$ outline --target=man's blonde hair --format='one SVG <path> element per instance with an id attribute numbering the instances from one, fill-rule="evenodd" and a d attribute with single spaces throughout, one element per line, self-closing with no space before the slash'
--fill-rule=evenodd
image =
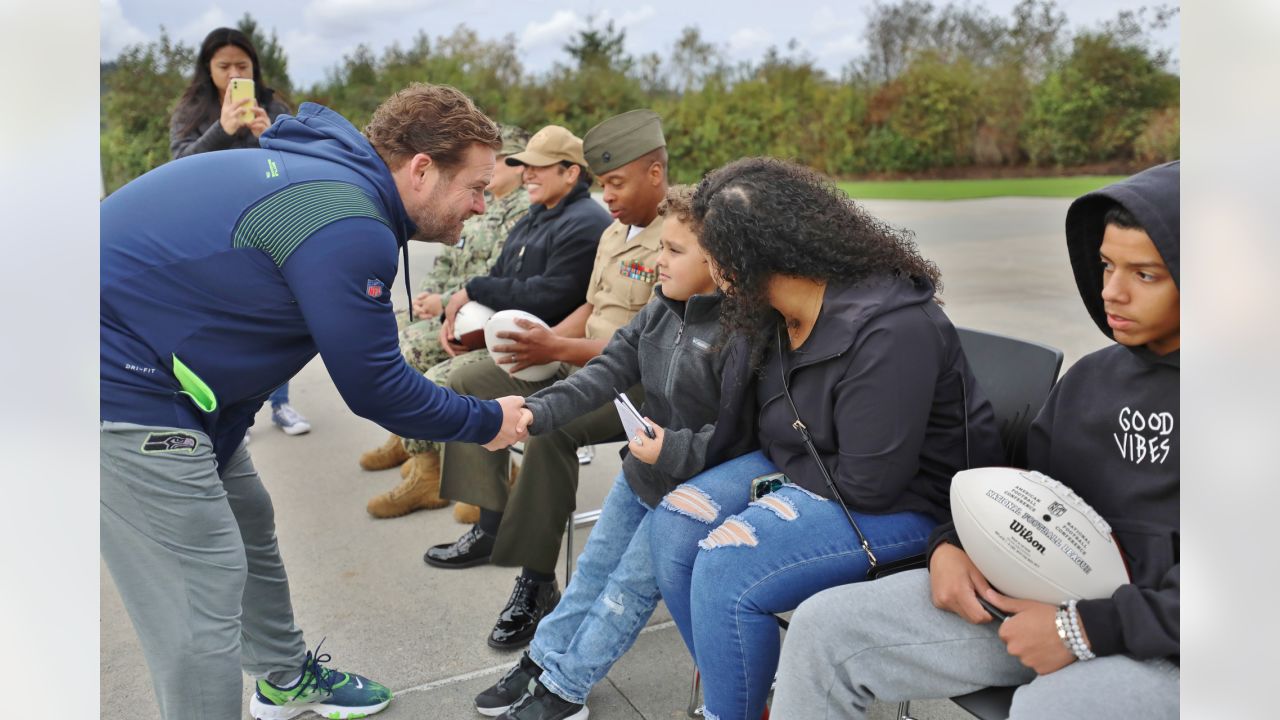
<path id="1" fill-rule="evenodd" d="M 425 154 L 445 172 L 456 170 L 468 149 L 474 144 L 480 144 L 498 151 L 502 146 L 498 125 L 477 108 L 470 98 L 452 86 L 414 83 L 390 97 L 378 107 L 363 132 L 380 156 L 392 170 L 398 169 L 406 160 L 419 153 Z"/>

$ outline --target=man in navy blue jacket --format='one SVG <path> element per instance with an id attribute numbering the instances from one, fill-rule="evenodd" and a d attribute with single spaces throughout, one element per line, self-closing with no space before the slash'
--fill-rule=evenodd
<path id="1" fill-rule="evenodd" d="M 357 717 L 380 711 L 390 701 L 390 690 L 365 678 L 327 668 L 328 655 L 308 651 L 293 619 L 288 584 L 276 541 L 272 505 L 242 440 L 267 395 L 319 353 L 348 407 L 399 435 L 506 447 L 526 434 L 518 415 L 522 397 L 482 401 L 438 387 L 410 368 L 398 352 L 396 326 L 388 292 L 409 239 L 456 244 L 464 220 L 481 212 L 500 142 L 497 126 L 465 96 L 451 87 L 415 84 L 388 99 L 375 113 L 364 134 L 329 109 L 305 103 L 296 116 L 283 116 L 260 137 L 261 148 L 197 155 L 162 166 L 113 193 L 101 206 L 101 549 L 140 639 L 164 717 L 241 718 L 241 669 L 258 679 L 250 707 L 254 718 L 289 718 L 309 710 L 326 717 Z"/>

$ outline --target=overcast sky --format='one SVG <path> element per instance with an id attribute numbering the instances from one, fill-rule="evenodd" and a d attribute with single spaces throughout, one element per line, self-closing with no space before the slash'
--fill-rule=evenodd
<path id="1" fill-rule="evenodd" d="M 100 0 L 102 59 L 113 59 L 125 45 L 154 40 L 163 25 L 175 39 L 197 47 L 207 32 L 219 26 L 232 25 L 248 10 L 264 27 L 276 31 L 288 57 L 290 74 L 296 86 L 311 86 L 361 42 L 369 45 L 377 55 L 394 41 L 406 47 L 420 29 L 433 37 L 450 33 L 458 24 L 466 24 L 490 39 L 514 34 L 526 71 L 539 72 L 566 58 L 562 44 L 593 15 L 599 26 L 610 20 L 626 31 L 626 46 L 629 54 L 668 53 L 681 28 L 693 24 L 731 60 L 758 60 L 770 45 L 782 47 L 792 38 L 822 67 L 836 75 L 850 59 L 863 53 L 862 32 L 872 0 L 818 0 L 812 3 L 693 0 L 573 0 L 545 5 L 505 0 L 261 0 L 249 4 L 230 0 L 199 4 L 168 0 Z M 1092 27 L 1124 10 L 1157 3 L 1142 0 L 1058 0 L 1073 29 Z M 1172 49 L 1177 59 L 1178 25 L 1176 21 L 1155 38 L 1160 46 Z M 1006 17 L 1017 0 L 989 0 L 975 3 Z"/>

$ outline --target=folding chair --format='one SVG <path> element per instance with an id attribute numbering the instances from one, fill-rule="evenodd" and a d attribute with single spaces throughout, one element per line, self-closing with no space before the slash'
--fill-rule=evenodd
<path id="1" fill-rule="evenodd" d="M 1043 405 L 1061 369 L 1063 354 L 1060 350 L 1041 344 L 992 333 L 965 328 L 956 328 L 971 369 L 983 391 L 992 404 L 1008 464 L 1013 467 L 1027 467 L 1026 440 L 1028 428 Z M 1006 720 L 1015 687 L 992 687 L 952 698 L 952 702 L 981 720 Z M 910 701 L 898 705 L 898 720 L 914 720 L 910 715 Z"/>

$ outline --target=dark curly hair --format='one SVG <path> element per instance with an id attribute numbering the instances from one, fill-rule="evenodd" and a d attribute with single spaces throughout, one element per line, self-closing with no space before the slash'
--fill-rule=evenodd
<path id="1" fill-rule="evenodd" d="M 770 305 L 767 293 L 769 280 L 776 274 L 851 285 L 878 276 L 909 277 L 930 282 L 939 293 L 942 279 L 936 265 L 919 254 L 911 232 L 894 228 L 866 212 L 825 177 L 803 165 L 767 157 L 740 159 L 710 173 L 697 186 L 692 207 L 695 223 L 701 224 L 700 243 L 715 263 L 726 297 L 720 314 L 726 335 L 737 332 L 748 336 L 752 349 L 752 365 L 758 366 L 782 316 Z"/>

